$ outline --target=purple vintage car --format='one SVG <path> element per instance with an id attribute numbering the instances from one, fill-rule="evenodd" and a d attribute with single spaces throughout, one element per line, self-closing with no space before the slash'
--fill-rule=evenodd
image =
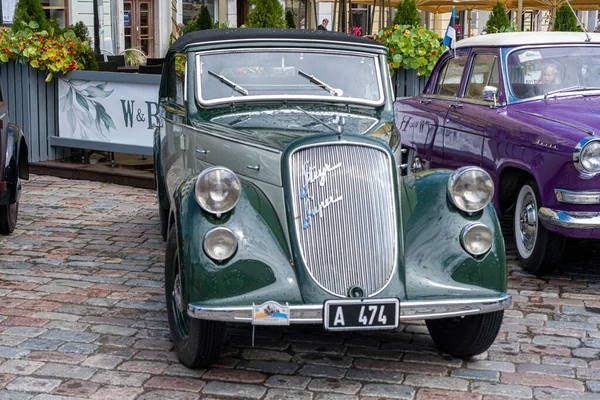
<path id="1" fill-rule="evenodd" d="M 457 42 L 456 56 L 448 51 L 441 57 L 428 82 L 422 95 L 398 100 L 395 105 L 396 125 L 401 134 L 406 173 L 411 174 L 427 168 L 455 168 L 467 165 L 482 166 L 493 177 L 497 190 L 493 199 L 498 215 L 513 215 L 514 236 L 521 264 L 530 272 L 538 275 L 551 272 L 564 251 L 566 237 L 600 239 L 600 34 L 552 32 L 536 33 L 486 34 Z"/>

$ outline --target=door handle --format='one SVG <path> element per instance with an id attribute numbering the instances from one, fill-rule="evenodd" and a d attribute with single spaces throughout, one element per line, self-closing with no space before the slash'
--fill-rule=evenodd
<path id="1" fill-rule="evenodd" d="M 449 106 L 453 108 L 454 109 L 459 109 L 463 108 L 463 105 L 459 103 L 454 103 Z"/>
<path id="2" fill-rule="evenodd" d="M 421 99 L 420 103 L 424 105 L 427 105 L 431 103 L 433 101 L 430 99 Z"/>
<path id="3" fill-rule="evenodd" d="M 258 171 L 260 170 L 260 166 L 258 165 L 248 165 L 247 168 L 253 170 Z"/>
<path id="4" fill-rule="evenodd" d="M 208 152 L 208 150 L 204 149 L 196 149 L 196 153 L 200 155 L 206 155 Z"/>

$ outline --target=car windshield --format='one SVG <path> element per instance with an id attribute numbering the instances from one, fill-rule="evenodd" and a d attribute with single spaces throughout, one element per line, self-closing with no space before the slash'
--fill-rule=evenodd
<path id="1" fill-rule="evenodd" d="M 318 97 L 328 101 L 336 101 L 378 104 L 383 103 L 383 89 L 381 83 L 381 77 L 377 55 L 340 52 L 253 49 L 249 50 L 201 54 L 197 56 L 197 75 L 199 101 L 204 104 L 251 100 L 253 98 L 280 100 L 285 99 L 314 99 Z"/>
<path id="2" fill-rule="evenodd" d="M 531 48 L 512 52 L 509 56 L 507 62 L 510 88 L 514 96 L 519 99 L 525 99 L 538 96 L 578 90 L 580 91 L 593 90 L 600 87 L 600 47 L 586 46 L 558 46 L 554 47 Z"/>

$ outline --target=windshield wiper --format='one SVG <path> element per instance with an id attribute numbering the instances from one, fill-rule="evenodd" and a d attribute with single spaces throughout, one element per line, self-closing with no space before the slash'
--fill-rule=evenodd
<path id="1" fill-rule="evenodd" d="M 306 73 L 299 69 L 298 74 L 308 79 L 310 82 L 315 84 L 319 86 L 330 93 L 333 96 L 338 97 L 343 95 L 343 90 L 338 88 L 339 89 L 336 89 L 315 77 L 314 75 L 310 75 Z"/>
<path id="2" fill-rule="evenodd" d="M 220 80 L 223 83 L 227 85 L 236 91 L 246 96 L 248 96 L 249 92 L 247 90 L 228 79 L 222 75 L 216 73 L 208 69 L 208 73 L 213 76 Z"/>
<path id="3" fill-rule="evenodd" d="M 547 98 L 547 96 L 560 93 L 572 91 L 579 91 L 596 90 L 600 90 L 600 87 L 591 87 L 583 86 L 575 85 L 577 86 L 573 86 L 555 90 L 548 92 L 544 94 L 544 98 Z"/>
<path id="4" fill-rule="evenodd" d="M 317 122 L 322 125 L 328 128 L 336 133 L 338 133 L 338 129 L 335 128 L 331 126 L 325 121 L 324 121 L 317 117 L 311 114 L 305 110 L 300 107 L 301 106 L 296 106 L 296 108 Z"/>

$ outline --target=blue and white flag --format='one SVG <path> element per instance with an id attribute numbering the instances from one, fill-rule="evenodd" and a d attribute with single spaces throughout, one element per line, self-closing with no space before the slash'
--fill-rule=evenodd
<path id="1" fill-rule="evenodd" d="M 445 45 L 454 50 L 454 56 L 456 56 L 456 41 L 455 18 L 455 9 L 453 6 L 449 24 L 446 31 L 443 41 Z"/>

